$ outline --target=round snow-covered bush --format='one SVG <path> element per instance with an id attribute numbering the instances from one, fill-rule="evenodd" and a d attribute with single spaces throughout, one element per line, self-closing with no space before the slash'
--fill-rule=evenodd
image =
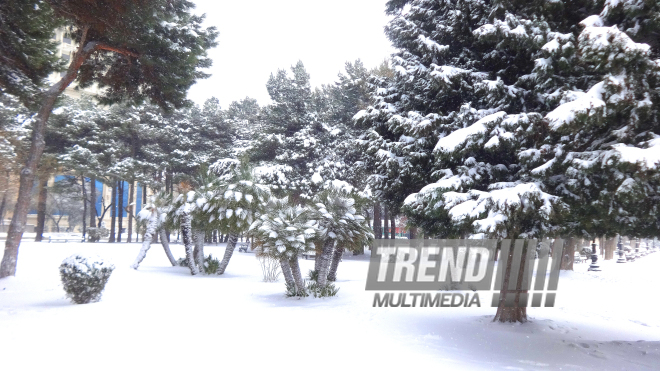
<path id="1" fill-rule="evenodd" d="M 99 301 L 103 290 L 111 274 L 114 269 L 113 265 L 105 262 L 99 257 L 86 257 L 79 255 L 72 255 L 64 260 L 59 268 L 62 282 L 68 298 L 77 304 L 84 304 Z"/>

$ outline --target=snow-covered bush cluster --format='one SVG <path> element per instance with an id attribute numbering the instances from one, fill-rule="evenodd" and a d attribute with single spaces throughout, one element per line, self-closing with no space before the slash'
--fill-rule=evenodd
<path id="1" fill-rule="evenodd" d="M 87 229 L 87 241 L 90 242 L 96 242 L 100 241 L 100 239 L 108 237 L 110 233 L 108 229 L 103 227 L 90 227 L 88 228 Z"/>
<path id="2" fill-rule="evenodd" d="M 63 287 L 68 297 L 76 304 L 84 304 L 99 301 L 106 284 L 111 274 L 114 269 L 113 265 L 103 261 L 100 257 L 87 257 L 80 255 L 72 255 L 64 260 L 60 266 L 59 269 Z"/>

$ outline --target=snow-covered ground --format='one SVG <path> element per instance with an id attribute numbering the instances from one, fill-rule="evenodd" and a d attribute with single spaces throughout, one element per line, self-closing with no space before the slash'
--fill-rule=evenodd
<path id="1" fill-rule="evenodd" d="M 128 268 L 139 251 L 139 244 L 24 243 L 20 248 L 17 276 L 0 280 L 0 366 L 3 370 L 78 369 L 218 369 L 229 366 L 233 369 L 322 369 L 349 370 L 361 368 L 389 370 L 416 367 L 450 370 L 494 369 L 521 370 L 629 370 L 660 369 L 660 302 L 657 295 L 660 278 L 660 253 L 652 254 L 633 263 L 617 264 L 612 261 L 604 262 L 600 273 L 586 272 L 588 264 L 575 264 L 576 272 L 562 272 L 555 308 L 529 308 L 530 322 L 524 325 L 491 323 L 494 308 L 372 308 L 373 292 L 365 292 L 368 256 L 346 257 L 339 267 L 339 297 L 327 299 L 288 299 L 283 296 L 284 283 L 262 283 L 260 268 L 254 254 L 235 253 L 225 275 L 192 277 L 186 268 L 170 266 L 160 245 L 154 245 L 138 271 Z M 100 255 L 116 265 L 100 303 L 73 305 L 64 296 L 57 269 L 63 259 L 76 252 Z M 224 246 L 206 246 L 206 252 L 221 256 Z M 182 245 L 173 245 L 174 256 L 183 257 Z M 305 273 L 312 267 L 313 261 L 300 260 Z"/>

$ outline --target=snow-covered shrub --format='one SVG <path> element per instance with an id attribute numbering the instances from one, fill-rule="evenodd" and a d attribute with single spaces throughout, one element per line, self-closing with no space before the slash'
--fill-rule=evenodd
<path id="1" fill-rule="evenodd" d="M 297 286 L 293 283 L 287 283 L 286 286 L 285 296 L 288 297 L 298 297 L 298 298 L 310 296 L 307 290 L 303 288 L 302 290 L 297 289 Z"/>
<path id="2" fill-rule="evenodd" d="M 88 235 L 87 241 L 90 242 L 97 242 L 101 240 L 99 239 L 105 238 L 109 236 L 109 231 L 107 228 L 103 227 L 91 227 L 87 228 L 87 237 Z"/>
<path id="3" fill-rule="evenodd" d="M 67 297 L 77 304 L 84 304 L 99 301 L 103 290 L 111 274 L 114 269 L 114 265 L 104 262 L 100 257 L 86 257 L 79 255 L 73 255 L 64 260 L 59 268 L 64 289 L 67 293 Z"/>
<path id="4" fill-rule="evenodd" d="M 186 267 L 188 266 L 188 262 L 187 258 L 180 258 L 178 259 L 177 260 L 177 266 Z"/>
<path id="5" fill-rule="evenodd" d="M 204 272 L 207 274 L 215 274 L 220 264 L 220 261 L 216 258 L 214 258 L 211 254 L 204 259 Z"/>
<path id="6" fill-rule="evenodd" d="M 307 284 L 307 291 L 312 294 L 315 298 L 330 297 L 336 296 L 340 288 L 336 288 L 334 284 L 328 283 L 324 285 L 319 285 L 317 282 L 313 281 Z"/>

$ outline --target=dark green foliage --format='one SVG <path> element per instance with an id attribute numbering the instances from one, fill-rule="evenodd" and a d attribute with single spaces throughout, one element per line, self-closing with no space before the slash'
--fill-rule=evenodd
<path id="1" fill-rule="evenodd" d="M 68 297 L 76 304 L 84 304 L 99 301 L 103 290 L 114 268 L 112 264 L 105 263 L 99 258 L 95 258 L 83 257 L 79 255 L 73 255 L 63 261 L 59 268 L 62 283 Z"/>
<path id="2" fill-rule="evenodd" d="M 317 282 L 318 278 L 318 271 L 316 270 L 310 270 L 308 274 L 308 280 L 311 281 Z"/>
<path id="3" fill-rule="evenodd" d="M 211 254 L 204 259 L 204 272 L 207 274 L 215 274 L 219 268 L 220 262 L 217 258 L 214 258 Z"/>
<path id="4" fill-rule="evenodd" d="M 38 96 L 39 88 L 44 82 L 50 73 L 60 70 L 63 66 L 59 60 L 56 51 L 56 42 L 52 39 L 55 29 L 62 25 L 62 19 L 55 17 L 52 9 L 48 2 L 43 0 L 2 0 L 0 4 L 0 95 L 8 93 L 19 97 L 23 103 L 33 103 Z"/>
<path id="5" fill-rule="evenodd" d="M 163 107 L 180 107 L 185 104 L 187 91 L 198 79 L 208 77 L 199 69 L 209 67 L 212 61 L 206 57 L 206 50 L 216 45 L 216 28 L 202 28 L 203 17 L 190 14 L 194 4 L 185 0 L 104 0 L 93 2 L 82 0 L 52 0 L 56 12 L 73 24 L 72 35 L 76 42 L 80 41 L 84 28 L 89 27 L 85 44 L 91 47 L 96 44 L 96 51 L 80 68 L 78 83 L 82 88 L 96 82 L 100 88 L 106 88 L 100 98 L 101 103 L 111 103 L 127 100 L 139 103 L 147 99 Z"/>

